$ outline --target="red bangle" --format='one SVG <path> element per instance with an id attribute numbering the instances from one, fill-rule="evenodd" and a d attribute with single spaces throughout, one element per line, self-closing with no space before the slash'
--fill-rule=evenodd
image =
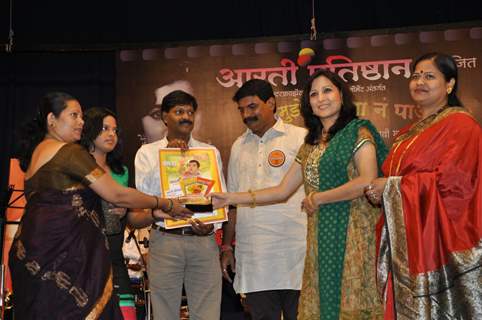
<path id="1" fill-rule="evenodd" d="M 222 252 L 233 251 L 233 247 L 230 245 L 221 245 L 221 247 L 220 251 Z"/>

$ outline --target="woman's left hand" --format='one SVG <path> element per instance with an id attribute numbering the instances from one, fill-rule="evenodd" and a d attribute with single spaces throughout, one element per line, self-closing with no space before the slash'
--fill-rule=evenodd
<path id="1" fill-rule="evenodd" d="M 301 204 L 301 208 L 309 215 L 312 215 L 318 211 L 319 207 L 319 205 L 314 198 L 315 198 L 316 192 L 310 192 L 303 200 Z"/>
<path id="2" fill-rule="evenodd" d="M 376 178 L 366 187 L 364 189 L 365 196 L 366 196 L 370 203 L 376 206 L 380 206 L 382 202 L 382 198 L 383 192 L 384 191 L 387 180 L 387 178 Z"/>
<path id="3" fill-rule="evenodd" d="M 229 193 L 215 192 L 217 193 L 212 193 L 207 196 L 211 198 L 211 201 L 214 209 L 217 209 L 228 206 L 230 203 L 230 197 L 229 199 L 230 194 Z"/>

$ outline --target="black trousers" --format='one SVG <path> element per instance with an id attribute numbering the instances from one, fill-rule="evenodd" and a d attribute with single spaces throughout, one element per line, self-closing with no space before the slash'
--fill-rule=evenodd
<path id="1" fill-rule="evenodd" d="M 246 295 L 246 303 L 248 306 L 253 320 L 281 320 L 281 314 L 283 314 L 283 320 L 296 320 L 297 316 L 298 303 L 300 292 L 299 290 L 270 290 L 268 291 L 263 291 L 248 293 Z"/>

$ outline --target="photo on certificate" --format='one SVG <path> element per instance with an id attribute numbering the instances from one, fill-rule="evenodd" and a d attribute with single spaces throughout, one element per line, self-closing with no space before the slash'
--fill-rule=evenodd
<path id="1" fill-rule="evenodd" d="M 163 148 L 159 150 L 160 170 L 161 189 L 163 197 L 179 199 L 189 209 L 194 212 L 193 217 L 207 224 L 225 221 L 227 220 L 227 211 L 223 208 L 213 210 L 211 202 L 207 195 L 212 192 L 224 192 L 224 186 L 221 180 L 221 168 L 216 156 L 215 149 L 211 148 L 192 148 L 182 152 L 180 148 Z M 188 220 L 181 220 L 165 219 L 165 228 L 169 229 L 191 225 Z"/>

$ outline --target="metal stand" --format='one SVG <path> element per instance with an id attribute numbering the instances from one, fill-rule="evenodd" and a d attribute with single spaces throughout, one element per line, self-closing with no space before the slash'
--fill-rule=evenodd
<path id="1" fill-rule="evenodd" d="M 143 275 L 142 288 L 144 301 L 145 311 L 146 312 L 145 316 L 145 320 L 151 320 L 152 315 L 150 297 L 150 291 L 148 287 L 148 281 L 147 283 L 148 278 L 147 271 L 147 264 L 145 260 L 141 250 L 140 245 L 141 243 L 147 249 L 149 245 L 149 241 L 146 237 L 139 242 L 135 233 L 136 229 L 130 231 L 128 236 L 126 240 L 127 241 L 133 240 L 138 252 L 140 257 L 140 261 L 143 268 Z"/>

